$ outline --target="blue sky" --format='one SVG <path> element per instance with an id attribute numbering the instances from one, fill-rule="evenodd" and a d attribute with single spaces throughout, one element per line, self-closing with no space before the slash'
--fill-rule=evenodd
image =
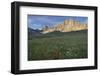
<path id="1" fill-rule="evenodd" d="M 88 21 L 88 17 L 81 17 L 77 16 L 79 17 L 75 16 L 56 16 L 42 15 L 28 15 L 28 27 L 35 29 L 42 29 L 45 25 L 49 25 L 47 26 L 51 27 L 59 23 L 65 22 L 63 21 L 65 20 L 72 19 L 80 22 L 81 23 L 87 23 Z"/>

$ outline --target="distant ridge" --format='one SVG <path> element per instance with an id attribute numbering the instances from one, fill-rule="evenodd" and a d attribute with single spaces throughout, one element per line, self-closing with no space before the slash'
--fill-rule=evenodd
<path id="1" fill-rule="evenodd" d="M 83 30 L 87 29 L 87 24 L 83 23 L 81 23 L 77 21 L 70 19 L 68 20 L 66 20 L 60 24 L 58 24 L 51 28 L 47 26 L 46 26 L 41 30 L 43 30 L 42 33 L 44 34 L 56 31 L 63 32 L 67 32 L 76 31 Z"/>
<path id="2" fill-rule="evenodd" d="M 41 34 L 41 30 L 35 30 L 31 28 L 28 27 L 28 39 L 31 39 L 36 36 L 40 36 Z"/>

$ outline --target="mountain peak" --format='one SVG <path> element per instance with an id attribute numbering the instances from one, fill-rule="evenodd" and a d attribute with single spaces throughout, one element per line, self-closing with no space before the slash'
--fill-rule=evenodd
<path id="1" fill-rule="evenodd" d="M 52 32 L 56 31 L 65 32 L 69 32 L 74 31 L 83 30 L 87 29 L 87 24 L 83 23 L 81 23 L 72 19 L 68 19 L 70 20 L 64 20 L 64 22 L 56 25 L 54 27 L 50 28 L 47 26 L 46 25 L 43 29 L 43 33 L 42 31 L 43 34 Z"/>

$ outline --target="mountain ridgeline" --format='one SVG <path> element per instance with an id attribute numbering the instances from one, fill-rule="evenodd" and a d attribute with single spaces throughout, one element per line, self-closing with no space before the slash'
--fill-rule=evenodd
<path id="1" fill-rule="evenodd" d="M 42 30 L 37 29 L 33 29 L 28 27 L 28 38 L 29 40 L 35 37 L 40 37 L 50 35 L 55 35 L 53 34 L 58 35 L 62 35 L 60 34 L 64 35 L 62 34 L 68 34 L 68 32 L 75 32 L 76 30 L 76 32 L 80 31 L 84 31 L 87 30 L 88 26 L 87 28 L 87 24 L 83 23 L 81 23 L 77 21 L 70 19 L 69 20 L 65 20 L 65 21 L 52 27 L 46 26 L 42 28 Z"/>
<path id="2" fill-rule="evenodd" d="M 41 30 L 35 29 L 37 30 L 31 29 L 33 28 L 28 28 L 28 39 L 32 39 L 34 37 L 42 35 L 41 34 Z"/>
<path id="3" fill-rule="evenodd" d="M 83 23 L 81 23 L 77 21 L 70 19 L 69 20 L 65 20 L 65 21 L 59 24 L 55 25 L 56 26 L 49 28 L 51 27 L 45 26 L 42 30 L 44 31 L 42 33 L 44 34 L 56 31 L 65 32 L 77 31 L 82 30 L 86 30 L 87 28 L 87 24 Z"/>

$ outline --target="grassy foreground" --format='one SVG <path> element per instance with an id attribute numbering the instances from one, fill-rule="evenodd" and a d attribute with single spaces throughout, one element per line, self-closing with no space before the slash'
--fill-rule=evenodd
<path id="1" fill-rule="evenodd" d="M 68 32 L 67 33 L 55 32 L 51 33 L 42 35 L 37 37 L 34 37 L 30 40 L 28 40 L 28 60 L 44 60 L 59 59 L 73 59 L 86 58 L 88 57 L 87 42 L 87 30 L 82 30 L 84 31 Z"/>

